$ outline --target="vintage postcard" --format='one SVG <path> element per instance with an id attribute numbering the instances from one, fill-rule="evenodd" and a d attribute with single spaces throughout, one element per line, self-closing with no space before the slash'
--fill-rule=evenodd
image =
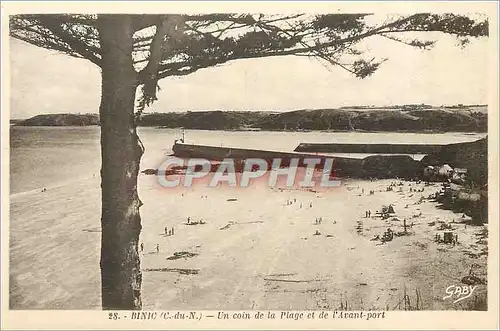
<path id="1" fill-rule="evenodd" d="M 498 2 L 284 2 L 11 2 L 2 2 L 2 329 L 498 329 Z"/>

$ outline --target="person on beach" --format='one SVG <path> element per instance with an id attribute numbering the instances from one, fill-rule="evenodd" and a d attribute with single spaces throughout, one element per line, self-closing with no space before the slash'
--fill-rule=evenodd
<path id="1" fill-rule="evenodd" d="M 302 208 L 302 203 L 300 203 L 300 207 L 298 208 Z"/>
<path id="2" fill-rule="evenodd" d="M 168 235 L 168 228 L 166 227 L 165 226 L 164 231 L 165 235 Z"/>
<path id="3" fill-rule="evenodd" d="M 143 252 L 144 250 L 144 245 L 142 242 L 140 245 L 140 251 Z"/>
<path id="4" fill-rule="evenodd" d="M 174 228 L 172 226 L 171 233 L 173 236 L 174 234 Z"/>
<path id="5" fill-rule="evenodd" d="M 159 244 L 157 244 L 156 247 L 156 252 L 159 253 Z"/>
<path id="6" fill-rule="evenodd" d="M 393 231 L 389 228 L 388 227 L 386 234 L 387 232 L 387 237 L 388 241 L 392 241 L 394 237 Z"/>
<path id="7" fill-rule="evenodd" d="M 189 216 L 187 219 L 187 224 L 191 224 L 190 223 L 191 218 Z"/>

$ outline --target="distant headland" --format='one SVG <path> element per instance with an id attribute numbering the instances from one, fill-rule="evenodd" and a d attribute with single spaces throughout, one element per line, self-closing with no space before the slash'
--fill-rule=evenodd
<path id="1" fill-rule="evenodd" d="M 269 111 L 208 111 L 168 112 L 162 113 L 156 112 L 143 114 L 140 118 L 138 125 L 147 127 L 195 129 L 204 130 L 253 130 L 286 131 L 379 131 L 394 132 L 398 131 L 409 132 L 487 132 L 487 105 L 458 105 L 437 107 L 423 104 L 380 107 L 366 106 L 357 106 L 326 109 L 300 110 L 283 112 Z M 99 116 L 95 114 L 43 114 L 24 120 L 11 120 L 12 124 L 18 126 L 88 126 L 99 125 Z"/>

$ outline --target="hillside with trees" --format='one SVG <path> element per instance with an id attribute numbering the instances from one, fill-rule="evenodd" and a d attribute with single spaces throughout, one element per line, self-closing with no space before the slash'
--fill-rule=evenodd
<path id="1" fill-rule="evenodd" d="M 334 109 L 301 110 L 285 112 L 225 111 L 211 111 L 150 113 L 142 114 L 138 122 L 139 126 L 166 128 L 180 128 L 206 130 L 253 130 L 288 131 L 307 131 L 312 130 L 335 131 L 367 131 L 408 132 L 487 132 L 487 111 L 470 110 L 466 107 L 456 108 L 428 108 L 420 109 L 401 106 L 397 108 L 369 108 L 355 107 Z M 16 124 L 22 126 L 68 126 L 99 125 L 99 119 L 97 114 L 76 115 L 72 114 L 52 114 L 48 115 L 39 115 Z"/>
<path id="2" fill-rule="evenodd" d="M 41 114 L 43 115 L 38 115 L 25 120 L 15 122 L 14 124 L 17 126 L 92 126 L 99 125 L 99 116 L 96 114 Z"/>

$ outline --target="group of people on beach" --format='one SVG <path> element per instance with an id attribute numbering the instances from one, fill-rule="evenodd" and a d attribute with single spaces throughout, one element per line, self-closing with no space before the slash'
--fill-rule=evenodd
<path id="1" fill-rule="evenodd" d="M 288 206 L 293 204 L 297 202 L 296 198 L 292 199 L 294 200 L 286 200 L 286 205 Z M 313 203 L 311 201 L 309 204 L 309 208 L 312 208 L 313 207 Z M 302 208 L 303 206 L 302 202 L 300 202 L 299 208 Z"/>
<path id="2" fill-rule="evenodd" d="M 144 243 L 141 243 L 140 246 L 140 252 L 143 253 L 144 251 Z M 160 253 L 158 252 L 160 251 L 159 244 L 156 244 L 156 253 Z"/>
<path id="3" fill-rule="evenodd" d="M 374 195 L 375 191 L 374 190 L 370 190 L 369 193 L 369 195 Z M 364 194 L 365 193 L 365 189 L 363 188 L 361 188 L 361 194 Z M 359 185 L 358 188 L 359 190 Z"/>
<path id="4" fill-rule="evenodd" d="M 174 235 L 174 229 L 173 227 L 170 229 L 167 227 L 164 228 L 165 235 L 169 236 Z"/>
<path id="5" fill-rule="evenodd" d="M 169 236 L 174 235 L 174 227 L 170 228 L 169 227 L 165 227 L 164 230 L 165 235 Z M 141 253 L 144 253 L 144 243 L 141 243 L 139 247 Z M 159 244 L 156 244 L 155 251 L 156 249 L 156 253 L 159 253 L 160 249 Z"/>

